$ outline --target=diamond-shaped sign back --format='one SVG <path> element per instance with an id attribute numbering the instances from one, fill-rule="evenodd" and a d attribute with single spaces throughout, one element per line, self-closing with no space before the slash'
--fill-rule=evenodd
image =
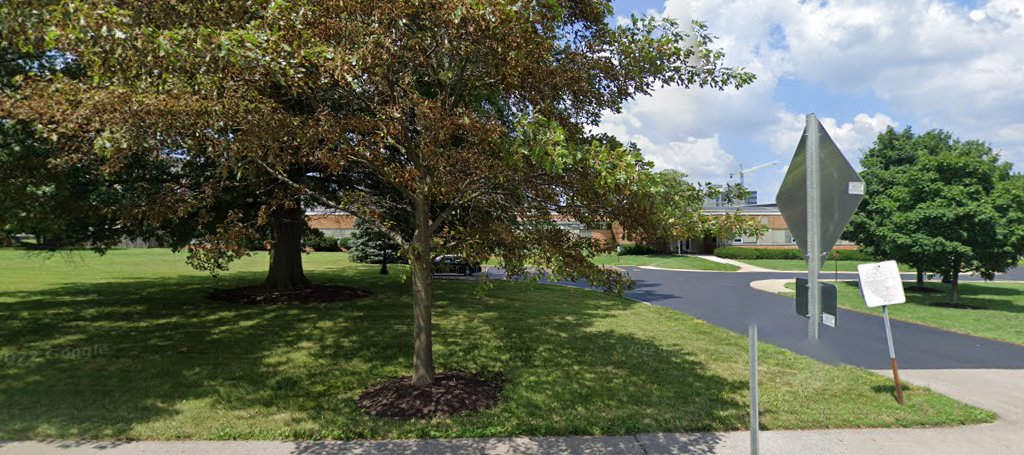
<path id="1" fill-rule="evenodd" d="M 817 145 L 819 169 L 819 181 L 820 204 L 819 217 L 820 223 L 819 250 L 822 254 L 819 260 L 819 265 L 824 263 L 828 253 L 836 243 L 863 198 L 864 192 L 864 182 L 843 155 L 819 122 L 815 119 L 804 131 L 777 196 L 777 203 L 780 211 L 802 252 L 808 255 L 808 239 L 807 154 L 808 128 L 817 128 Z"/>

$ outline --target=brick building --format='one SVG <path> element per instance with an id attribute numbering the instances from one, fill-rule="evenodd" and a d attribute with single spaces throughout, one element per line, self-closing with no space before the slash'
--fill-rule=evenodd
<path id="1" fill-rule="evenodd" d="M 733 246 L 767 248 L 796 248 L 796 244 L 776 204 L 762 204 L 734 207 L 724 206 L 703 208 L 708 215 L 722 215 L 739 211 L 742 215 L 755 218 L 766 227 L 766 232 L 759 236 L 740 236 L 733 238 L 720 238 L 712 236 L 658 242 L 654 245 L 665 252 L 682 253 L 710 254 L 719 246 Z M 339 238 L 349 236 L 354 230 L 355 217 L 349 214 L 335 211 L 311 210 L 306 213 L 310 226 L 323 231 L 326 235 Z M 556 217 L 556 224 L 560 227 L 582 236 L 589 236 L 611 246 L 633 243 L 618 223 L 614 223 L 609 227 L 601 228 L 590 227 L 572 219 Z M 847 241 L 839 240 L 835 249 L 855 249 L 856 245 Z"/>

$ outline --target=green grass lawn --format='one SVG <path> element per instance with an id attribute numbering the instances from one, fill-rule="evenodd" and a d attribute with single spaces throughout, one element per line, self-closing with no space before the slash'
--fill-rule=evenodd
<path id="1" fill-rule="evenodd" d="M 614 254 L 607 254 L 594 257 L 594 262 L 601 265 L 646 266 L 673 269 L 703 270 L 718 271 L 736 271 L 738 267 L 728 264 L 719 263 L 695 256 L 675 255 L 664 254 L 660 255 L 628 255 L 618 256 Z"/>
<path id="2" fill-rule="evenodd" d="M 259 283 L 267 261 L 265 253 L 237 262 L 230 272 L 215 279 L 187 268 L 182 257 L 163 250 L 116 250 L 101 258 L 88 253 L 47 259 L 15 250 L 0 251 L 0 440 L 35 438 L 102 439 L 333 439 L 597 434 L 744 429 L 747 421 L 747 355 L 745 338 L 674 311 L 582 289 L 524 283 L 492 282 L 488 288 L 472 282 L 442 281 L 436 283 L 434 354 L 439 370 L 461 370 L 505 377 L 501 402 L 493 409 L 448 419 L 405 422 L 365 416 L 353 401 L 364 388 L 387 378 L 411 374 L 412 308 L 403 266 L 393 266 L 391 276 L 377 275 L 377 266 L 350 264 L 342 253 L 306 254 L 305 267 L 313 281 L 359 286 L 374 291 L 373 297 L 344 303 L 295 306 L 233 306 L 206 301 L 203 296 L 212 289 Z M 996 416 L 917 386 L 906 392 L 907 406 L 895 404 L 889 379 L 856 368 L 828 366 L 769 345 L 761 345 L 762 422 L 765 428 L 886 427 L 992 422 Z"/>
<path id="3" fill-rule="evenodd" d="M 755 259 L 753 260 L 742 260 L 740 261 L 748 264 L 773 270 L 796 271 L 807 271 L 806 261 L 795 259 Z M 838 265 L 838 271 L 843 272 L 857 272 L 857 265 L 874 261 L 827 261 L 822 268 L 822 273 L 835 271 Z M 900 264 L 899 267 L 901 272 L 913 272 L 907 265 Z"/>
<path id="4" fill-rule="evenodd" d="M 889 314 L 891 318 L 923 324 L 961 333 L 1024 344 L 1024 284 L 990 282 L 986 283 L 960 282 L 961 303 L 977 309 L 962 309 L 928 305 L 934 303 L 949 303 L 949 285 L 929 281 L 926 286 L 943 290 L 943 293 L 924 293 L 905 291 L 908 303 L 889 306 Z M 856 281 L 843 281 L 836 283 L 838 294 L 838 305 L 848 309 L 881 315 L 881 308 L 869 308 L 865 305 Z M 785 286 L 794 290 L 794 285 L 790 283 Z"/>

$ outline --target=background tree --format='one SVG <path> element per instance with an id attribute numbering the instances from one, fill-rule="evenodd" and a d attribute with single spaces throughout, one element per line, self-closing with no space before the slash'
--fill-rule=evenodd
<path id="1" fill-rule="evenodd" d="M 961 141 L 943 130 L 934 130 L 918 136 L 908 128 L 898 132 L 891 128 L 880 135 L 874 146 L 862 159 L 863 176 L 867 185 L 866 198 L 851 224 L 848 238 L 861 244 L 874 254 L 907 263 L 918 269 L 918 286 L 923 285 L 923 272 L 936 272 L 952 283 L 951 304 L 957 304 L 959 297 L 959 273 L 976 271 L 987 280 L 1015 265 L 1024 249 L 1024 195 L 1017 177 L 1011 175 L 1012 164 L 1002 161 L 990 147 L 979 141 Z"/>
<path id="2" fill-rule="evenodd" d="M 355 230 L 352 234 L 348 253 L 350 261 L 365 263 L 377 263 L 381 264 L 380 274 L 388 274 L 387 263 L 402 263 L 401 257 L 399 256 L 401 245 L 396 242 L 388 232 L 378 228 L 373 224 L 357 219 L 354 226 Z"/>
<path id="3" fill-rule="evenodd" d="M 14 0 L 0 6 L 4 34 L 28 49 L 56 49 L 83 62 L 90 79 L 36 78 L 22 82 L 18 97 L 2 106 L 4 113 L 39 123 L 65 141 L 63 151 L 74 157 L 96 154 L 162 156 L 172 152 L 184 162 L 199 162 L 254 189 L 266 176 L 275 182 L 251 202 L 258 207 L 259 220 L 270 220 L 276 243 L 274 253 L 298 254 L 299 237 L 293 232 L 304 203 L 346 211 L 388 232 L 403 249 L 411 265 L 414 326 L 413 383 L 428 386 L 435 376 L 432 349 L 432 256 L 453 252 L 474 260 L 497 255 L 511 276 L 529 275 L 528 263 L 556 278 L 583 279 L 615 291 L 629 284 L 623 275 L 590 262 L 603 246 L 557 227 L 555 217 L 571 217 L 585 224 L 613 220 L 645 238 L 680 237 L 713 223 L 699 211 L 705 195 L 699 187 L 678 194 L 680 183 L 654 172 L 637 147 L 591 132 L 605 112 L 617 112 L 624 103 L 661 85 L 740 88 L 754 79 L 747 71 L 722 66 L 723 53 L 710 47 L 714 38 L 700 22 L 682 25 L 668 19 L 639 17 L 617 22 L 609 1 L 466 1 L 432 0 L 337 2 L 162 2 L 131 5 L 93 0 L 50 2 Z M 240 210 L 213 239 L 227 239 L 217 251 L 231 251 L 235 230 L 253 211 Z M 187 212 L 203 212 L 200 198 L 185 190 L 175 207 Z"/>
<path id="4" fill-rule="evenodd" d="M 6 38 L 2 48 L 4 101 L 0 105 L 2 136 L 0 161 L 3 225 L 9 231 L 41 234 L 49 248 L 87 244 L 100 252 L 124 238 L 157 239 L 175 249 L 189 249 L 189 264 L 210 271 L 224 270 L 233 259 L 272 244 L 266 287 L 283 292 L 310 287 L 301 267 L 301 241 L 305 228 L 303 196 L 262 171 L 241 166 L 222 144 L 243 142 L 245 128 L 271 130 L 282 135 L 267 141 L 247 141 L 249 147 L 288 148 L 311 134 L 292 134 L 305 128 L 301 100 L 292 99 L 273 78 L 255 81 L 245 100 L 216 100 L 216 93 L 226 87 L 205 82 L 239 75 L 217 72 L 229 68 L 207 58 L 202 63 L 165 54 L 166 49 L 138 48 L 163 43 L 167 37 L 193 33 L 224 31 L 226 15 L 243 11 L 228 4 L 139 6 L 137 11 L 122 10 L 99 2 L 72 2 L 58 6 L 36 2 L 6 2 L 0 6 L 0 33 Z M 216 53 L 216 43 L 200 43 L 192 57 L 199 60 L 206 51 L 226 60 L 227 43 Z M 258 98 L 272 106 L 262 112 L 244 107 Z M 304 169 L 292 164 L 285 171 L 299 180 L 305 178 Z M 83 21 L 70 25 L 54 17 L 67 12 Z M 189 78 L 188 74 L 203 73 L 205 64 L 217 67 L 209 77 Z M 142 41 L 124 46 L 130 28 Z M 126 58 L 125 65 L 113 64 L 108 58 Z M 88 43 L 92 36 L 103 36 L 102 42 Z M 172 67 L 178 70 L 161 75 L 160 70 Z M 196 15 L 177 15 L 177 8 Z M 180 84 L 196 84 L 193 91 Z"/>
<path id="5" fill-rule="evenodd" d="M 860 162 L 863 169 L 860 173 L 866 184 L 865 198 L 851 219 L 849 226 L 843 233 L 843 238 L 855 242 L 868 253 L 879 258 L 891 259 L 913 266 L 917 272 L 917 286 L 923 287 L 925 268 L 928 261 L 919 241 L 907 235 L 893 222 L 894 216 L 911 209 L 922 201 L 910 201 L 902 189 L 907 180 L 907 173 L 915 165 L 920 154 L 917 138 L 909 126 L 899 131 L 891 127 L 878 135 L 872 148 L 865 153 Z"/>
<path id="6" fill-rule="evenodd" d="M 112 225 L 94 203 L 97 199 L 110 198 L 111 194 L 103 194 L 95 178 L 96 170 L 92 163 L 84 161 L 68 165 L 65 172 L 55 170 L 49 163 L 58 154 L 50 145 L 46 138 L 38 136 L 31 124 L 0 117 L 0 238 L 23 233 L 33 234 L 40 246 L 55 248 L 76 243 L 100 240 L 110 235 Z M 45 52 L 21 52 L 0 42 L 0 94 L 7 93 L 16 88 L 19 79 L 31 74 L 63 74 L 67 77 L 77 78 L 82 76 L 80 68 Z"/>

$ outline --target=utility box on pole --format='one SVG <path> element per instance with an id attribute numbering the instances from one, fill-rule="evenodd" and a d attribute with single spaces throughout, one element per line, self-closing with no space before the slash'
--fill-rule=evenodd
<path id="1" fill-rule="evenodd" d="M 821 268 L 864 196 L 864 182 L 843 155 L 813 113 L 806 117 L 806 126 L 778 193 L 777 200 L 779 209 L 808 264 L 808 338 L 818 340 L 819 326 L 822 319 L 821 291 L 818 280 Z"/>

